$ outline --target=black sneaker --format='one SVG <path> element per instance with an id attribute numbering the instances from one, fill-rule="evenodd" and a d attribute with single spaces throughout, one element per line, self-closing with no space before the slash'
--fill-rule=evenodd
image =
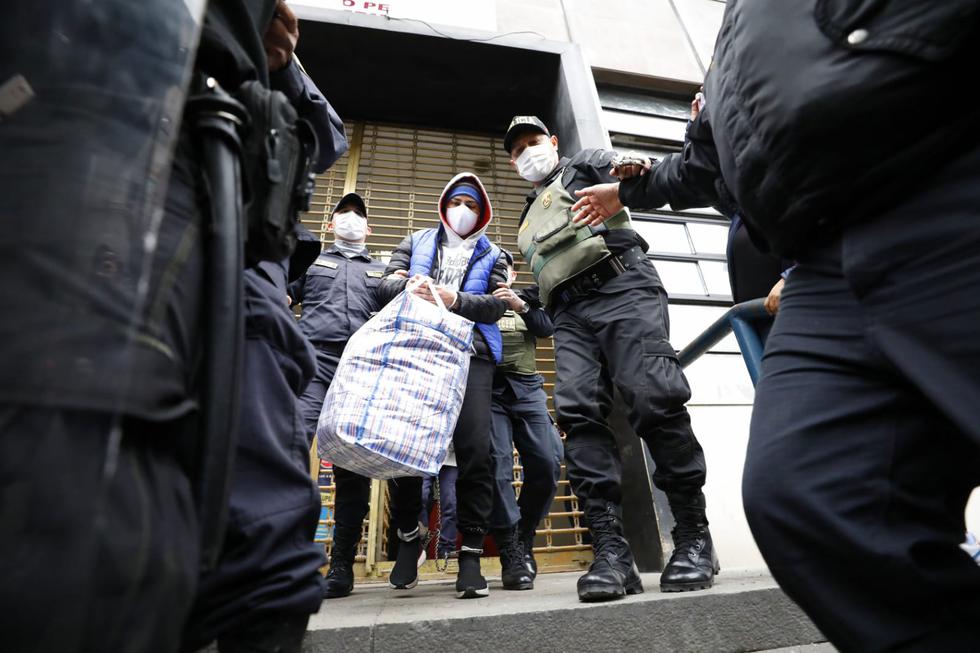
<path id="1" fill-rule="evenodd" d="M 486 580 L 481 574 L 480 563 L 480 558 L 483 552 L 483 548 L 471 548 L 464 544 L 461 548 L 459 554 L 459 570 L 455 586 L 456 597 L 462 599 L 480 598 L 489 596 L 489 587 Z"/>
<path id="2" fill-rule="evenodd" d="M 389 576 L 389 584 L 391 588 L 405 590 L 414 588 L 418 582 L 418 569 L 425 560 L 425 554 L 422 550 L 422 544 L 419 529 L 418 528 L 407 534 L 403 533 L 400 529 L 396 532 L 400 541 L 395 564 Z"/>

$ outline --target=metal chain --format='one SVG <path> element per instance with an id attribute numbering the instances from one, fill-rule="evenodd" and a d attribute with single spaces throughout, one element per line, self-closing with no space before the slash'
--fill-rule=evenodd
<path id="1" fill-rule="evenodd" d="M 449 557 L 447 553 L 440 557 L 439 554 L 439 538 L 441 534 L 441 494 L 439 476 L 435 475 L 433 482 L 433 492 L 436 524 L 434 529 L 427 529 L 427 535 L 423 543 L 423 551 L 427 551 L 430 543 L 435 539 L 436 545 L 436 552 L 435 565 L 436 571 L 441 573 L 447 571 Z"/>

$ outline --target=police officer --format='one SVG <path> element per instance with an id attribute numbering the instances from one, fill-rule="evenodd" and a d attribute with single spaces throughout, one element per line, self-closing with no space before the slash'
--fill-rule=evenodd
<path id="1" fill-rule="evenodd" d="M 298 326 L 314 345 L 316 352 L 316 374 L 301 398 L 300 407 L 309 449 L 313 440 L 322 405 L 348 339 L 378 308 L 375 292 L 385 268 L 384 264 L 372 259 L 364 242 L 371 232 L 366 204 L 357 193 L 348 193 L 334 206 L 328 228 L 335 236 L 334 243 L 321 254 L 303 276 L 289 286 L 290 300 L 303 306 Z M 362 523 L 369 510 L 370 479 L 334 465 L 335 500 L 333 541 L 329 567 L 323 592 L 325 599 L 348 596 L 354 587 L 353 563 L 361 536 Z"/>
<path id="2" fill-rule="evenodd" d="M 668 339 L 667 297 L 655 268 L 646 256 L 647 244 L 631 227 L 628 213 L 623 211 L 595 229 L 570 221 L 574 190 L 613 179 L 608 175 L 615 153 L 599 149 L 584 150 L 568 158 L 559 158 L 557 137 L 535 116 L 516 116 L 508 128 L 503 142 L 518 173 L 533 185 L 520 220 L 518 247 L 535 272 L 542 302 L 554 318 L 557 380 L 555 402 L 560 427 L 566 434 L 567 475 L 585 510 L 596 555 L 588 573 L 578 580 L 578 594 L 583 602 L 612 599 L 643 591 L 630 548 L 623 535 L 619 460 L 615 440 L 607 421 L 616 387 L 626 401 L 633 430 L 646 442 L 656 464 L 654 482 L 667 494 L 675 520 L 674 551 L 660 578 L 662 592 L 710 588 L 718 568 L 705 513 L 703 452 L 693 433 L 685 404 L 691 392 Z"/>
<path id="3" fill-rule="evenodd" d="M 548 411 L 547 398 L 535 359 L 537 338 L 552 337 L 553 325 L 532 288 L 514 292 L 511 288 L 517 276 L 513 256 L 504 249 L 508 267 L 508 281 L 493 292 L 495 296 L 507 302 L 509 309 L 497 323 L 502 335 L 502 359 L 495 370 L 492 401 L 491 448 L 494 470 L 494 500 L 490 520 L 491 530 L 500 552 L 503 588 L 517 590 L 532 589 L 537 567 L 532 550 L 537 525 L 546 514 L 556 491 L 561 471 L 563 444 Z M 513 451 L 516 445 L 523 471 L 520 498 L 516 498 L 513 486 Z"/>
<path id="4" fill-rule="evenodd" d="M 197 584 L 202 523 L 197 516 L 191 487 L 194 445 L 215 435 L 198 431 L 202 313 L 207 285 L 204 250 L 209 218 L 202 208 L 201 156 L 187 120 L 181 129 L 182 96 L 192 63 L 168 60 L 198 51 L 195 68 L 232 90 L 248 78 L 269 85 L 263 38 L 276 8 L 275 0 L 218 0 L 208 4 L 199 48 L 200 15 L 190 13 L 204 3 L 118 2 L 17 1 L 5 4 L 0 31 L 0 212 L 5 217 L 0 254 L 0 361 L 0 534 L 0 638 L 4 649 L 22 651 L 175 651 Z"/>
<path id="5" fill-rule="evenodd" d="M 245 344 L 237 451 L 233 469 L 228 522 L 223 547 L 216 566 L 202 576 L 195 604 L 185 629 L 184 648 L 190 651 L 216 639 L 219 651 L 299 651 L 309 616 L 317 611 L 322 599 L 324 551 L 314 540 L 320 508 L 319 490 L 309 474 L 309 444 L 305 430 L 296 423 L 300 395 L 315 373 L 315 356 L 312 345 L 297 324 L 285 300 L 288 281 L 299 277 L 320 253 L 320 241 L 304 229 L 298 228 L 296 249 L 289 259 L 278 262 L 262 262 L 244 272 Z M 317 88 L 293 60 L 292 49 L 298 37 L 297 19 L 281 1 L 265 35 L 271 87 L 284 93 L 320 136 L 315 172 L 323 172 L 347 150 L 343 126 Z"/>

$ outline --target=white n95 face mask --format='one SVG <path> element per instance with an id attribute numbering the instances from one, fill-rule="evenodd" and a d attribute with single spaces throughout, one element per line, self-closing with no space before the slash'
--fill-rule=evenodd
<path id="1" fill-rule="evenodd" d="M 450 227 L 460 236 L 465 237 L 472 231 L 477 222 L 478 215 L 464 204 L 446 209 L 446 220 Z"/>
<path id="2" fill-rule="evenodd" d="M 363 241 L 366 235 L 367 227 L 367 220 L 351 210 L 343 213 L 337 214 L 333 217 L 334 229 L 336 236 L 342 240 L 350 242 L 359 242 Z"/>
<path id="3" fill-rule="evenodd" d="M 534 184 L 547 178 L 558 165 L 558 153 L 550 142 L 528 147 L 521 153 L 515 161 L 520 176 Z"/>

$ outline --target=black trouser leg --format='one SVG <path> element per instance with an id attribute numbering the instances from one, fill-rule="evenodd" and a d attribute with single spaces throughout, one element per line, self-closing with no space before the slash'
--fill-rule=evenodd
<path id="1" fill-rule="evenodd" d="M 309 444 L 299 413 L 298 393 L 313 372 L 313 353 L 274 285 L 257 272 L 249 271 L 245 276 L 247 338 L 245 348 L 240 427 L 229 502 L 229 515 L 225 540 L 217 565 L 202 577 L 193 613 L 186 626 L 188 642 L 208 641 L 245 627 L 253 629 L 256 622 L 271 614 L 304 617 L 318 610 L 322 593 L 320 568 L 326 561 L 323 546 L 313 541 L 320 510 L 320 494 L 309 472 Z"/>
<path id="2" fill-rule="evenodd" d="M 317 347 L 316 352 L 316 371 L 314 377 L 309 383 L 300 398 L 300 415 L 311 447 L 315 435 L 318 421 L 324 400 L 337 368 L 341 355 L 341 350 L 322 347 Z"/>
<path id="3" fill-rule="evenodd" d="M 610 295 L 595 295 L 579 301 L 558 314 L 555 321 L 556 364 L 558 376 L 556 403 L 560 424 L 566 432 L 566 457 L 568 477 L 577 496 L 584 499 L 604 499 L 618 504 L 622 501 L 620 483 L 621 469 L 614 437 L 606 420 L 611 409 L 613 384 L 619 389 L 629 410 L 629 420 L 634 430 L 647 444 L 657 467 L 653 481 L 665 492 L 699 493 L 706 474 L 703 452 L 692 431 L 685 403 L 690 397 L 689 387 L 668 340 L 667 301 L 662 290 L 655 288 L 637 288 Z"/>
<path id="4" fill-rule="evenodd" d="M 780 310 L 767 344 L 762 377 L 758 385 L 743 482 L 744 507 L 754 535 L 774 577 L 841 651 L 974 651 L 980 614 L 980 568 L 956 546 L 964 539 L 964 507 L 972 488 L 980 482 L 980 447 L 922 391 L 976 392 L 980 356 L 975 344 L 980 315 L 980 280 L 975 259 L 970 273 L 976 282 L 973 294 L 939 305 L 945 319 L 925 327 L 963 336 L 958 342 L 931 339 L 890 350 L 895 333 L 887 325 L 898 313 L 878 315 L 857 297 L 838 266 L 800 266 L 794 271 L 783 292 Z M 916 321 L 933 322 L 937 314 L 920 310 L 942 286 L 968 288 L 962 276 L 932 279 L 919 302 L 911 292 L 891 297 L 909 313 L 900 319 L 905 329 Z M 962 356 L 973 356 L 972 391 L 956 372 Z M 937 348 L 956 353 L 945 365 L 931 364 L 943 358 Z M 901 356 L 911 375 L 898 368 L 894 356 Z"/>
<path id="5" fill-rule="evenodd" d="M 514 444 L 519 453 L 523 470 L 523 483 L 518 501 L 522 531 L 527 526 L 532 530 L 548 512 L 556 492 L 561 472 L 561 464 L 563 457 L 563 444 L 547 410 L 547 395 L 542 387 L 536 391 L 514 401 L 512 413 L 514 417 Z"/>
<path id="6" fill-rule="evenodd" d="M 5 404 L 0 405 L 0 588 L 0 648 L 17 652 L 80 651 L 109 651 L 172 652 L 179 646 L 180 628 L 190 608 L 197 582 L 199 546 L 196 515 L 187 475 L 177 462 L 174 445 L 183 427 L 180 422 L 153 423 L 93 412 L 28 407 Z M 123 429 L 112 469 L 105 470 L 114 427 Z"/>
<path id="7" fill-rule="evenodd" d="M 333 470 L 335 490 L 334 519 L 337 526 L 360 529 L 363 522 L 369 511 L 371 479 L 334 465 Z"/>
<path id="8" fill-rule="evenodd" d="M 458 475 L 456 483 L 457 505 L 457 522 L 459 530 L 464 533 L 487 533 L 493 498 L 493 475 L 490 457 L 491 399 L 494 363 L 477 358 L 471 358 L 466 391 L 462 408 L 453 433 L 453 442 L 458 468 Z"/>

